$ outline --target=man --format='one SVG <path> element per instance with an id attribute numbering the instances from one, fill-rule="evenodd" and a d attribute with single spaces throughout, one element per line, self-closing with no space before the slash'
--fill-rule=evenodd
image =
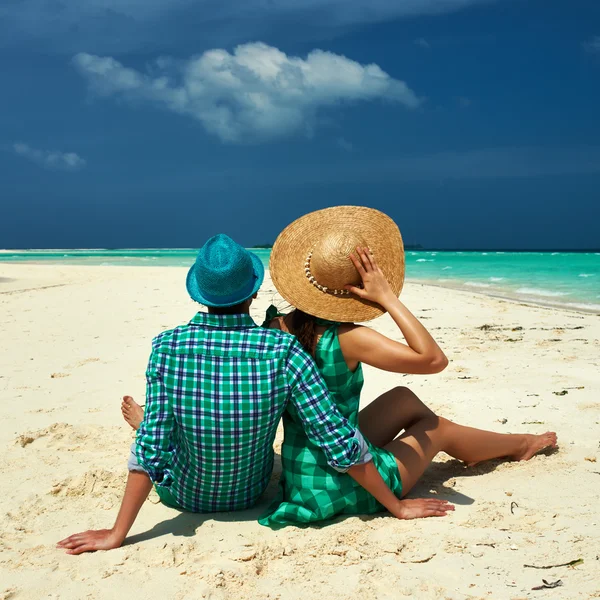
<path id="1" fill-rule="evenodd" d="M 278 331 L 258 327 L 249 315 L 249 308 L 263 281 L 264 268 L 259 258 L 221 233 L 206 242 L 187 276 L 187 289 L 192 299 L 208 307 L 208 313 L 199 312 L 190 323 L 160 334 L 154 341 L 147 371 L 147 397 L 144 418 L 139 428 L 128 465 L 129 473 L 124 496 L 115 524 L 111 529 L 89 531 L 73 535 L 59 542 L 58 546 L 73 554 L 120 547 L 154 484 L 161 501 L 167 506 L 194 512 L 214 512 L 246 509 L 256 503 L 268 484 L 273 466 L 273 444 L 278 424 L 288 402 L 292 402 L 301 418 L 308 438 L 322 449 L 331 467 L 346 472 L 392 511 L 399 501 L 386 486 L 373 464 L 364 439 L 338 412 L 312 360 L 294 337 Z"/>

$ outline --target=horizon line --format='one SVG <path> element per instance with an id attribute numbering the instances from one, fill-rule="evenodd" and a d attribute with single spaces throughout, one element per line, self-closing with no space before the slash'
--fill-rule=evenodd
<path id="1" fill-rule="evenodd" d="M 545 252 L 586 253 L 596 253 L 600 252 L 600 248 L 488 248 L 482 247 L 478 248 L 422 247 L 409 244 L 405 246 L 405 250 L 419 252 L 426 252 L 430 251 L 439 252 Z M 123 251 L 139 251 L 176 250 L 196 252 L 199 248 L 183 247 L 91 247 L 87 248 L 16 248 L 0 249 L 0 253 L 23 252 L 41 252 L 106 251 L 112 252 Z M 246 247 L 246 249 L 251 251 L 262 250 L 271 250 L 273 247 Z"/>

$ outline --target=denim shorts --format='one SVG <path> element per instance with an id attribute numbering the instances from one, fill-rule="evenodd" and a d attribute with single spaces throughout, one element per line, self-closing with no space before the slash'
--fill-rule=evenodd
<path id="1" fill-rule="evenodd" d="M 181 507 L 172 494 L 169 489 L 155 484 L 154 488 L 160 499 L 161 503 L 168 507 L 180 510 L 186 510 Z M 136 444 L 134 441 L 130 447 L 130 451 L 127 463 L 128 472 L 134 472 L 147 474 L 147 472 L 138 462 L 136 454 Z"/>
<path id="2" fill-rule="evenodd" d="M 144 468 L 139 465 L 136 454 L 136 444 L 137 443 L 133 442 L 130 447 L 130 451 L 128 459 L 127 464 L 128 471 L 133 472 L 147 473 Z"/>

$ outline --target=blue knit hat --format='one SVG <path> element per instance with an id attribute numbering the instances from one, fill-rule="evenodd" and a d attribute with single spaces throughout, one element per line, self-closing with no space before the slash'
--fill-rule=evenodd
<path id="1" fill-rule="evenodd" d="M 241 303 L 254 295 L 260 287 L 264 279 L 264 266 L 259 257 L 242 247 L 225 234 L 218 234 L 207 241 L 199 251 L 195 264 L 189 270 L 186 282 L 187 291 L 193 300 L 206 306 L 215 307 L 224 307 L 231 306 Z"/>

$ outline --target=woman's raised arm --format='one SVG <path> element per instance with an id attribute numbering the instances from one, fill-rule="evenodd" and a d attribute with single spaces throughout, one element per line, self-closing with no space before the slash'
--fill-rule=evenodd
<path id="1" fill-rule="evenodd" d="M 391 339 L 371 329 L 355 325 L 342 325 L 339 330 L 340 345 L 347 362 L 363 362 L 386 371 L 421 374 L 439 373 L 449 364 L 447 358 L 432 336 L 420 322 L 400 301 L 394 294 L 369 249 L 358 247 L 357 256 L 351 255 L 351 259 L 362 278 L 363 287 L 345 286 L 349 291 L 366 300 L 377 303 L 388 312 L 405 337 L 406 344 Z"/>

